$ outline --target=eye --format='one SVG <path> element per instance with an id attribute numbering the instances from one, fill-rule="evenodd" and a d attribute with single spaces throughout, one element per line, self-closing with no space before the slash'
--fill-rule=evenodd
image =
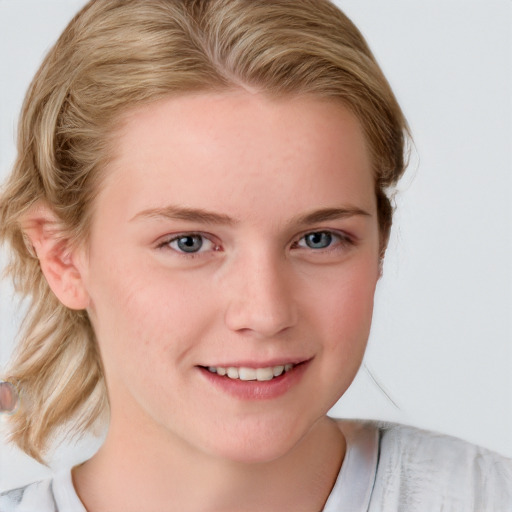
<path id="1" fill-rule="evenodd" d="M 202 248 L 203 244 L 203 237 L 199 235 L 187 235 L 176 239 L 172 241 L 169 245 L 175 249 L 188 253 L 193 253 L 197 252 Z"/>
<path id="2" fill-rule="evenodd" d="M 306 246 L 312 249 L 323 249 L 328 247 L 332 244 L 333 237 L 332 233 L 323 231 L 321 232 L 315 232 L 306 234 L 303 238 L 304 242 Z M 299 241 L 299 246 L 302 246 L 301 241 Z"/>
<path id="3" fill-rule="evenodd" d="M 295 246 L 301 248 L 317 250 L 324 250 L 329 249 L 342 248 L 345 246 L 354 244 L 348 236 L 330 231 L 314 231 L 316 232 L 311 232 L 304 235 L 296 242 Z"/>
<path id="4" fill-rule="evenodd" d="M 158 246 L 162 248 L 169 248 L 179 253 L 190 254 L 202 253 L 207 251 L 218 250 L 217 246 L 213 242 L 203 235 L 196 233 L 184 233 L 166 240 Z"/>

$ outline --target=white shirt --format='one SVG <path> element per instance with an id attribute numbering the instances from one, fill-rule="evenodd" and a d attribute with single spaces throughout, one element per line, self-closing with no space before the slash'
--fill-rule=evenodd
<path id="1" fill-rule="evenodd" d="M 340 421 L 339 425 L 347 440 L 347 450 L 343 464 L 323 512 L 512 512 L 512 460 L 454 438 L 422 431 L 409 427 L 368 422 Z M 72 483 L 71 469 L 56 474 L 54 478 L 3 493 L 0 497 L 0 512 L 87 512 L 76 493 Z"/>

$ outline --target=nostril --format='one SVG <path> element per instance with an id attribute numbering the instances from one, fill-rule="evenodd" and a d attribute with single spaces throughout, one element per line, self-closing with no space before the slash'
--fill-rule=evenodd
<path id="1" fill-rule="evenodd" d="M 287 330 L 295 325 L 297 316 L 293 310 L 293 306 L 289 305 L 282 306 L 277 310 L 270 311 L 268 307 L 262 308 L 252 307 L 249 305 L 246 307 L 240 306 L 232 308 L 226 312 L 225 323 L 230 330 L 238 332 L 239 334 L 256 335 L 263 337 L 271 337 L 281 333 Z"/>

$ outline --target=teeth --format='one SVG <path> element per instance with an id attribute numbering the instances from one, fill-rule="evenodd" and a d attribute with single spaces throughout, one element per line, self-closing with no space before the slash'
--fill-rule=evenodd
<path id="1" fill-rule="evenodd" d="M 233 367 L 229 367 L 228 369 L 227 367 L 227 376 L 232 379 L 238 379 L 239 377 L 239 373 L 237 368 Z"/>
<path id="2" fill-rule="evenodd" d="M 273 373 L 273 369 L 271 368 L 258 368 L 256 371 L 257 380 L 260 381 L 266 381 L 271 380 L 274 378 Z"/>
<path id="3" fill-rule="evenodd" d="M 233 367 L 215 367 L 211 366 L 207 369 L 212 373 L 216 373 L 220 376 L 226 376 L 232 379 L 239 379 L 243 381 L 268 381 L 283 374 L 283 373 L 291 370 L 295 366 L 292 364 L 286 364 L 284 365 L 278 365 L 273 367 L 257 368 L 239 367 L 241 368 Z"/>
<path id="4" fill-rule="evenodd" d="M 284 365 L 280 365 L 273 368 L 273 376 L 276 377 L 282 374 L 283 373 L 285 368 Z"/>
<path id="5" fill-rule="evenodd" d="M 257 370 L 252 368 L 247 368 L 243 367 L 239 369 L 239 376 L 240 380 L 248 381 L 253 380 L 257 380 Z"/>

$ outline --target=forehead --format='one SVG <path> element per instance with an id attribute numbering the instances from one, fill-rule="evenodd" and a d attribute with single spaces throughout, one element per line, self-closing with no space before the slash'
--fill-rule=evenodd
<path id="1" fill-rule="evenodd" d="M 294 147 L 293 136 L 311 140 L 312 144 L 317 144 L 321 138 L 325 145 L 334 141 L 338 143 L 343 139 L 365 144 L 362 128 L 357 118 L 340 100 L 309 95 L 290 95 L 274 96 L 261 92 L 246 90 L 229 90 L 221 92 L 204 92 L 172 96 L 127 110 L 119 119 L 117 134 L 117 149 L 124 150 L 134 139 L 147 141 L 152 138 L 155 145 L 162 142 L 162 138 L 179 135 L 183 143 L 186 137 L 190 143 L 201 140 L 203 146 L 210 139 L 214 144 L 224 135 L 230 138 L 231 142 L 243 150 L 242 144 L 248 142 L 248 138 L 244 136 L 248 130 L 257 142 L 266 135 L 277 142 L 287 142 Z M 283 127 L 288 129 L 276 139 L 272 136 Z M 155 131 L 164 128 L 159 134 Z M 119 151 L 117 156 L 122 156 Z"/>
<path id="2" fill-rule="evenodd" d="M 283 197 L 293 197 L 295 209 L 308 208 L 309 199 L 329 206 L 351 195 L 367 209 L 373 204 L 373 180 L 369 153 L 359 120 L 339 102 L 309 97 L 270 98 L 262 94 L 243 91 L 231 91 L 223 93 L 204 93 L 169 98 L 133 110 L 124 115 L 114 140 L 114 156 L 107 170 L 104 191 L 114 186 L 130 198 L 130 208 L 134 210 L 161 206 L 178 201 L 184 206 L 209 208 L 240 210 L 261 208 L 263 200 L 268 205 L 282 203 Z"/>

